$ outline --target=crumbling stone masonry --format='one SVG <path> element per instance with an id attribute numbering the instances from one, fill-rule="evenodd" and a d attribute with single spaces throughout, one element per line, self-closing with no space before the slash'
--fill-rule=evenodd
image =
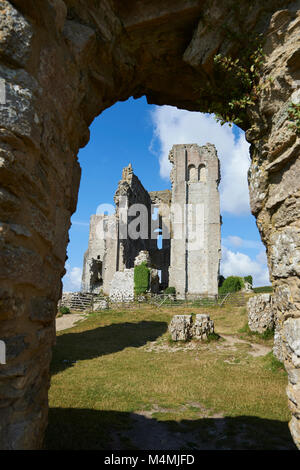
<path id="1" fill-rule="evenodd" d="M 202 340 L 208 340 L 209 335 L 214 333 L 214 324 L 213 320 L 210 320 L 210 316 L 206 314 L 197 314 L 194 323 L 193 320 L 192 315 L 175 315 L 172 319 L 169 326 L 169 330 L 171 337 L 172 341 L 187 341 L 191 339 Z"/>
<path id="2" fill-rule="evenodd" d="M 131 164 L 122 171 L 122 178 L 119 183 L 114 199 L 116 206 L 116 213 L 109 216 L 105 215 L 92 215 L 90 221 L 90 232 L 88 249 L 84 256 L 82 283 L 82 292 L 101 293 L 110 294 L 112 280 L 121 278 L 123 276 L 115 277 L 115 272 L 121 272 L 127 269 L 133 268 L 135 259 L 141 251 L 154 252 L 156 247 L 156 240 L 152 237 L 151 230 L 151 218 L 152 214 L 151 209 L 152 200 L 149 194 L 145 189 L 138 178 L 133 172 Z M 142 225 L 139 238 L 133 240 L 128 233 L 128 226 L 135 217 L 131 210 L 135 204 L 142 205 L 146 212 L 146 221 Z"/>
<path id="3" fill-rule="evenodd" d="M 172 319 L 170 324 L 169 327 L 169 331 L 171 335 L 171 339 L 174 341 L 188 341 L 192 336 L 192 326 L 193 324 L 192 319 L 192 315 L 175 315 Z"/>
<path id="4" fill-rule="evenodd" d="M 218 279 L 221 248 L 220 243 L 220 207 L 218 187 L 220 179 L 219 161 L 215 147 L 209 144 L 200 148 L 196 143 L 186 145 L 174 145 L 169 157 L 173 165 L 171 177 L 172 183 L 172 191 L 159 191 L 148 193 L 132 170 L 131 165 L 123 169 L 122 177 L 115 195 L 116 215 L 92 215 L 90 225 L 89 247 L 84 256 L 82 284 L 83 292 L 103 293 L 108 294 L 112 291 L 111 287 L 114 282 L 113 292 L 116 297 L 116 286 L 120 286 L 121 274 L 116 277 L 115 273 L 132 268 L 139 253 L 145 252 L 149 253 L 148 264 L 161 272 L 163 287 L 170 285 L 176 288 L 177 294 L 183 297 L 189 295 L 216 295 L 218 291 Z M 131 238 L 129 227 L 135 215 L 131 210 L 134 204 L 141 205 L 146 212 L 145 221 L 141 226 L 148 226 L 138 239 Z M 157 222 L 151 223 L 155 205 L 158 211 Z M 162 234 L 162 248 L 158 248 L 156 242 L 158 234 Z M 123 276 L 125 283 L 129 273 Z"/>
<path id="5" fill-rule="evenodd" d="M 254 1 L 210 0 L 127 0 L 85 0 L 0 0 L 0 76 L 5 82 L 5 97 L 0 104 L 0 213 L 1 217 L 0 312 L 1 324 L 0 339 L 6 343 L 7 361 L 0 368 L 0 448 L 5 449 L 27 449 L 41 447 L 47 420 L 47 398 L 51 349 L 55 339 L 54 323 L 64 269 L 71 215 L 75 211 L 81 171 L 76 155 L 89 139 L 89 127 L 94 118 L 117 101 L 145 95 L 149 103 L 172 105 L 192 111 L 215 112 L 229 100 L 223 89 L 227 76 L 221 80 L 214 65 L 215 53 L 235 59 L 243 56 L 247 38 L 261 34 L 265 56 L 260 72 L 260 90 L 256 102 L 242 116 L 240 125 L 251 145 L 251 162 L 248 176 L 251 208 L 267 251 L 270 276 L 274 290 L 273 303 L 282 341 L 283 358 L 288 374 L 288 400 L 292 414 L 290 429 L 295 442 L 300 449 L 300 353 L 298 345 L 300 338 L 300 221 L 300 140 L 296 124 L 288 112 L 291 103 L 300 104 L 300 56 L 299 52 L 300 2 L 287 0 Z M 107 174 L 105 167 L 99 180 Z"/>
<path id="6" fill-rule="evenodd" d="M 284 358 L 283 351 L 282 332 L 280 330 L 280 324 L 276 315 L 276 309 L 272 295 L 265 292 L 264 294 L 256 295 L 250 298 L 247 304 L 248 318 L 248 324 L 251 331 L 262 333 L 268 330 L 274 330 L 273 354 L 279 361 L 283 362 Z"/>
<path id="7" fill-rule="evenodd" d="M 220 179 L 219 161 L 215 147 L 210 144 L 200 147 L 196 144 L 188 145 L 174 145 L 169 155 L 169 159 L 173 165 L 171 176 L 172 185 L 171 240 L 171 261 L 169 273 L 169 285 L 175 287 L 177 293 L 181 296 L 194 294 L 218 295 L 218 279 L 221 254 L 220 215 L 220 204 L 218 186 Z M 182 213 L 185 218 L 185 225 L 182 224 Z M 186 213 L 184 214 L 185 207 L 187 207 Z"/>
<path id="8" fill-rule="evenodd" d="M 273 330 L 275 326 L 274 323 L 274 310 L 272 304 L 272 296 L 267 293 L 257 295 L 250 298 L 247 304 L 248 318 L 248 323 L 250 330 L 255 332 L 262 333 L 269 329 L 269 330 Z"/>

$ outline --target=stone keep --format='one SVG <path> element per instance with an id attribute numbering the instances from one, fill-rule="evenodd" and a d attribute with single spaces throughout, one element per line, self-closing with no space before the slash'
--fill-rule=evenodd
<path id="1" fill-rule="evenodd" d="M 112 282 L 120 278 L 114 274 L 134 267 L 134 260 L 142 253 L 149 253 L 148 265 L 161 272 L 161 287 L 174 286 L 178 295 L 182 297 L 196 295 L 216 295 L 218 291 L 218 280 L 220 256 L 220 208 L 218 186 L 220 179 L 219 161 L 215 147 L 210 144 L 200 147 L 196 144 L 173 145 L 169 158 L 173 165 L 171 174 L 172 190 L 158 191 L 148 193 L 132 169 L 131 164 L 124 168 L 115 196 L 116 212 L 112 215 L 91 215 L 89 245 L 84 257 L 82 283 L 82 292 L 103 293 L 110 294 Z M 134 219 L 130 211 L 135 203 L 145 207 L 147 231 L 138 239 L 130 239 L 129 225 Z M 155 223 L 151 218 L 155 208 L 159 212 Z M 156 238 L 162 234 L 162 247 L 158 248 Z M 126 238 L 121 234 L 129 232 Z"/>
<path id="2" fill-rule="evenodd" d="M 138 178 L 133 172 L 131 164 L 123 169 L 122 178 L 119 182 L 114 199 L 116 205 L 115 213 L 111 215 L 97 214 L 90 217 L 90 228 L 88 248 L 84 255 L 82 282 L 81 290 L 85 292 L 110 294 L 111 284 L 114 279 L 117 272 L 122 272 L 133 267 L 135 258 L 143 251 L 149 251 L 153 252 L 155 247 L 155 241 L 151 236 L 151 206 L 152 202 L 150 194 L 146 190 Z M 126 236 L 128 225 L 133 218 L 130 214 L 130 209 L 135 204 L 139 204 L 146 208 L 147 214 L 147 227 L 146 233 L 139 238 L 134 240 Z"/>
<path id="3" fill-rule="evenodd" d="M 220 206 L 218 186 L 220 181 L 220 170 L 219 161 L 215 147 L 210 144 L 200 147 L 196 143 L 186 145 L 174 145 L 169 155 L 169 159 L 173 166 L 171 174 L 172 188 L 172 199 L 171 222 L 172 231 L 171 242 L 171 250 L 169 276 L 169 285 L 175 287 L 178 294 L 182 296 L 191 295 L 216 295 L 218 291 L 218 284 L 219 266 L 221 254 L 220 223 Z"/>

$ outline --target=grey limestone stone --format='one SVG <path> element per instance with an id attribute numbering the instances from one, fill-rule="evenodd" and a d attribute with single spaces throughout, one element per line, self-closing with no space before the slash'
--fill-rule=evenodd
<path id="1" fill-rule="evenodd" d="M 247 304 L 248 316 L 248 324 L 250 329 L 255 332 L 262 333 L 267 330 L 274 328 L 274 315 L 272 303 L 272 299 L 271 294 L 265 293 L 260 295 L 254 296 L 250 298 Z"/>
<path id="2" fill-rule="evenodd" d="M 173 341 L 186 341 L 190 339 L 192 335 L 192 315 L 175 315 L 172 319 L 172 320 L 169 326 L 169 330 Z"/>

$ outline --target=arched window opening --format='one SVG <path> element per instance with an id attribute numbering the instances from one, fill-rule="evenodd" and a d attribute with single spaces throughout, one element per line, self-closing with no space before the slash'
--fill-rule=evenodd
<path id="1" fill-rule="evenodd" d="M 206 182 L 206 168 L 204 164 L 200 164 L 198 170 L 198 180 L 201 182 Z"/>
<path id="2" fill-rule="evenodd" d="M 197 182 L 198 180 L 198 176 L 196 167 L 193 165 L 189 165 L 188 170 L 188 178 L 189 182 Z"/>

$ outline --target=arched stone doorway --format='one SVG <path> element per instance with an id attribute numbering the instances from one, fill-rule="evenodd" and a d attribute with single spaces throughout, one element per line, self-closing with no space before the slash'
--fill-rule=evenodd
<path id="1" fill-rule="evenodd" d="M 245 112 L 241 110 L 240 123 L 251 143 L 251 167 L 249 173 L 251 208 L 267 250 L 269 267 L 275 292 L 277 319 L 284 348 L 285 364 L 289 374 L 288 396 L 293 416 L 290 427 L 295 442 L 300 448 L 300 340 L 299 287 L 300 265 L 299 208 L 299 135 L 290 110 L 291 103 L 299 103 L 299 23 L 299 2 L 272 0 L 262 7 L 260 1 L 224 2 L 196 0 L 154 1 L 136 0 L 88 0 L 84 3 L 79 0 L 2 0 L 1 7 L 0 67 L 2 80 L 1 103 L 1 235 L 1 334 L 7 345 L 7 364 L 1 368 L 1 423 L 0 438 L 1 448 L 23 449 L 40 447 L 47 420 L 47 395 L 52 344 L 55 340 L 54 320 L 57 301 L 60 296 L 71 215 L 75 210 L 80 176 L 76 153 L 89 139 L 89 126 L 95 116 L 118 100 L 145 95 L 150 103 L 173 105 L 190 110 L 217 112 L 226 104 L 225 81 L 221 82 L 214 66 L 216 53 L 237 60 L 244 52 L 245 43 L 252 34 L 263 34 L 265 55 L 260 82 L 262 86 L 257 101 Z"/>

